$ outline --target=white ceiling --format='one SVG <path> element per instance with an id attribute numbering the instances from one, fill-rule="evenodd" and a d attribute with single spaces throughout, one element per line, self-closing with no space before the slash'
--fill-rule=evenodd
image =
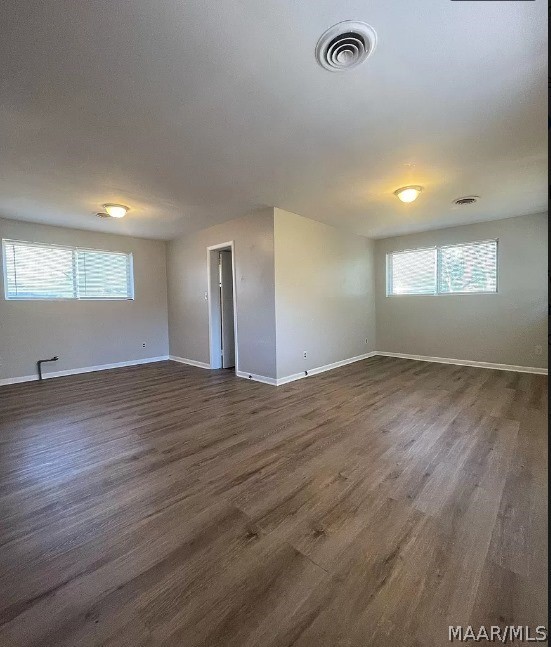
<path id="1" fill-rule="evenodd" d="M 541 0 L 521 2 L 314 0 L 100 0 L 4 0 L 0 12 L 0 217 L 165 239 L 220 222 L 263 206 L 275 206 L 366 235 L 377 237 L 547 210 L 547 5 Z M 318 38 L 327 27 L 346 18 L 368 22 L 378 33 L 378 48 L 362 66 L 344 73 L 330 73 L 317 65 L 313 53 Z M 104 202 L 121 202 L 132 207 L 124 221 L 102 220 L 94 216 Z M 391 192 L 405 184 L 422 184 L 426 189 L 415 204 L 401 204 Z M 475 207 L 453 208 L 451 200 L 465 194 L 479 194 L 483 199 Z"/>

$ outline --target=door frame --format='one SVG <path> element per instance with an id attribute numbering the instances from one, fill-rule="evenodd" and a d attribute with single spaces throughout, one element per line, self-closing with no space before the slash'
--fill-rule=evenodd
<path id="1" fill-rule="evenodd" d="M 213 273 L 213 260 L 218 257 L 214 252 L 230 249 L 232 256 L 233 310 L 234 332 L 235 373 L 239 370 L 238 337 L 237 317 L 238 307 L 236 284 L 236 272 L 235 251 L 234 240 L 207 247 L 207 290 L 208 312 L 209 352 L 210 369 L 218 369 L 222 367 L 221 352 L 221 336 L 218 331 L 215 335 L 213 328 L 216 322 L 221 317 L 219 295 L 219 286 L 216 273 Z M 220 338 L 220 343 L 216 342 Z"/>

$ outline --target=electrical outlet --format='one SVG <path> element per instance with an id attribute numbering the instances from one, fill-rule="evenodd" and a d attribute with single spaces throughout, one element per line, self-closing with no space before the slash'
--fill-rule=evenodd
<path id="1" fill-rule="evenodd" d="M 543 349 L 541 345 L 536 345 L 534 348 L 534 354 L 536 355 L 540 355 L 543 353 Z"/>
<path id="2" fill-rule="evenodd" d="M 367 346 L 368 342 L 368 338 L 365 338 L 365 343 Z"/>
<path id="3" fill-rule="evenodd" d="M 146 342 L 143 342 L 142 344 L 142 348 L 146 348 Z"/>
<path id="4" fill-rule="evenodd" d="M 306 359 L 307 359 L 307 351 L 304 351 L 303 354 L 303 358 Z"/>
<path id="5" fill-rule="evenodd" d="M 208 292 L 204 292 L 204 298 L 207 302 L 208 300 Z"/>

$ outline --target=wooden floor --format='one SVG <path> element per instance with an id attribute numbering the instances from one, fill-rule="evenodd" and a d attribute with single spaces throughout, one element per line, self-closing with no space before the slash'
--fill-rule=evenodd
<path id="1" fill-rule="evenodd" d="M 50 646 L 307 647 L 439 647 L 448 644 L 448 625 L 540 625 L 546 620 L 546 399 L 547 377 L 378 357 L 277 388 L 243 380 L 223 371 L 212 372 L 167 362 L 0 388 L 0 646 Z"/>

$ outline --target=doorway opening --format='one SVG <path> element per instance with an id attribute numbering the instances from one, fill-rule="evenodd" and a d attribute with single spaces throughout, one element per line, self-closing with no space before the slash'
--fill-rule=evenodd
<path id="1" fill-rule="evenodd" d="M 215 369 L 228 369 L 237 370 L 238 359 L 235 288 L 234 249 L 233 242 L 207 247 L 208 281 L 209 326 L 210 352 L 210 368 Z"/>

